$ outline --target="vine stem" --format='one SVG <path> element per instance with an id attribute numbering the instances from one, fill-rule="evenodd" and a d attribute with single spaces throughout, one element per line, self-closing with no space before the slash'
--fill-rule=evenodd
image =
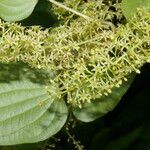
<path id="1" fill-rule="evenodd" d="M 54 0 L 50 0 L 48 1 L 62 8 L 66 9 L 66 10 L 71 12 L 77 15 L 86 19 L 87 20 L 92 20 L 90 17 L 79 12 L 66 6 L 61 3 Z"/>

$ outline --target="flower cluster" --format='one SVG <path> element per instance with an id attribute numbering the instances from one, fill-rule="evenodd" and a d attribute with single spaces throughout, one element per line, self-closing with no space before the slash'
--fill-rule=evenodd
<path id="1" fill-rule="evenodd" d="M 51 29 L 45 30 L 39 27 L 30 27 L 26 28 L 14 23 L 10 23 L 0 22 L 0 62 L 22 61 L 28 63 L 31 67 L 42 68 L 56 72 L 57 72 L 55 78 L 51 80 L 51 84 L 57 84 L 60 88 L 62 92 L 61 94 L 67 96 L 67 102 L 73 104 L 80 106 L 85 102 L 89 102 L 103 95 L 108 95 L 113 87 L 119 87 L 122 83 L 123 80 L 127 80 L 127 76 L 132 72 L 140 73 L 140 67 L 145 63 L 150 61 L 150 12 L 147 10 L 139 10 L 135 17 L 125 25 L 119 25 L 116 27 L 112 22 L 114 15 L 121 17 L 122 15 L 119 10 L 115 12 L 111 11 L 108 6 L 100 1 L 90 1 L 87 3 L 78 4 L 79 9 L 85 14 L 91 17 L 92 20 L 88 20 L 78 17 L 70 20 L 71 17 L 66 17 L 67 23 L 62 24 L 59 26 Z"/>

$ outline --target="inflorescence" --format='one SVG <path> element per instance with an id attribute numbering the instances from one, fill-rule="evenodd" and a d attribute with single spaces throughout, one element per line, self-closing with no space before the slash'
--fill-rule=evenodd
<path id="1" fill-rule="evenodd" d="M 22 61 L 29 64 L 32 67 L 40 69 L 42 68 L 53 71 L 57 73 L 54 79 L 50 80 L 51 84 L 57 84 L 60 88 L 62 96 L 67 94 L 67 103 L 74 104 L 80 106 L 85 102 L 89 102 L 103 95 L 108 95 L 113 87 L 119 87 L 122 83 L 123 80 L 127 81 L 127 76 L 132 72 L 140 73 L 140 67 L 145 63 L 150 63 L 150 11 L 142 9 L 138 11 L 134 18 L 125 25 L 119 24 L 115 26 L 112 21 L 115 14 L 119 19 L 122 15 L 116 5 L 116 12 L 111 11 L 109 5 L 105 5 L 102 1 L 90 1 L 86 3 L 76 3 L 75 9 L 76 7 L 83 13 L 92 18 L 92 20 L 86 20 L 80 17 L 76 17 L 64 11 L 59 17 L 61 18 L 65 17 L 65 22 L 57 27 L 45 30 L 40 27 L 23 27 L 16 23 L 11 23 L 0 21 L 0 61 L 2 62 L 9 63 L 15 61 Z M 60 11 L 60 10 L 54 7 L 54 10 Z M 66 2 L 70 2 L 66 0 Z"/>

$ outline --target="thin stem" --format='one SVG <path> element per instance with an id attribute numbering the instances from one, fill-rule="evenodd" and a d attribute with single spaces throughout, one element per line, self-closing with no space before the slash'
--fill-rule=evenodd
<path id="1" fill-rule="evenodd" d="M 81 13 L 66 6 L 61 3 L 54 0 L 49 0 L 50 2 L 54 4 L 67 10 L 73 13 L 86 19 L 87 20 L 92 20 L 90 17 L 85 15 Z"/>

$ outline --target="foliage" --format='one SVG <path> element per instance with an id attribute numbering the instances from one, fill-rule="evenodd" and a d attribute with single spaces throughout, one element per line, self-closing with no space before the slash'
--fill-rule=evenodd
<path id="1" fill-rule="evenodd" d="M 16 21 L 24 19 L 28 17 L 32 12 L 34 8 L 38 1 L 39 0 L 12 0 L 14 1 L 8 0 L 1 0 L 0 3 L 0 17 L 4 19 L 4 20 L 11 21 Z"/>
<path id="2" fill-rule="evenodd" d="M 150 63 L 150 45 L 149 41 L 150 31 L 150 14 L 149 9 L 141 8 L 136 8 L 141 5 L 136 3 L 132 5 L 135 12 L 131 20 L 125 24 L 121 21 L 124 17 L 122 13 L 119 1 L 94 1 L 90 0 L 87 2 L 76 0 L 71 1 L 67 0 L 63 1 L 63 5 L 53 0 L 48 0 L 58 6 L 48 6 L 49 2 L 35 1 L 16 1 L 9 3 L 9 0 L 0 0 L 0 17 L 7 21 L 18 21 L 24 19 L 31 14 L 35 6 L 36 7 L 33 13 L 50 8 L 58 18 L 57 23 L 51 28 L 43 28 L 39 26 L 23 26 L 20 24 L 7 22 L 0 20 L 0 60 L 3 68 L 0 75 L 5 83 L 1 83 L 0 94 L 0 114 L 6 113 L 0 119 L 0 144 L 6 145 L 35 142 L 43 140 L 51 136 L 60 130 L 60 128 L 64 125 L 68 115 L 67 106 L 70 114 L 72 110 L 76 117 L 84 121 L 92 121 L 102 116 L 101 112 L 104 114 L 113 109 L 127 90 L 131 83 L 127 79 L 131 77 L 132 72 L 136 73 L 140 73 L 140 68 L 146 63 Z M 16 80 L 12 79 L 8 82 L 5 76 L 9 77 L 11 65 L 15 62 L 22 62 L 27 64 L 29 75 L 19 68 L 21 72 L 21 79 L 14 74 Z M 127 1 L 123 1 L 122 8 L 125 15 L 128 18 L 130 14 L 129 9 L 131 4 Z M 39 75 L 48 74 L 47 79 L 39 78 L 35 72 L 31 71 L 35 69 L 39 71 Z M 38 86 L 41 91 L 31 89 Z M 88 119 L 81 116 L 84 111 Z M 41 97 L 47 101 L 41 104 Z M 89 111 L 87 114 L 88 108 L 85 109 L 85 105 L 89 105 Z M 120 94 L 116 94 L 115 90 L 120 92 Z M 18 10 L 19 6 L 21 10 L 19 14 Z M 24 20 L 21 24 L 26 24 Z M 5 63 L 9 64 L 5 68 Z M 31 79 L 34 75 L 34 81 Z M 29 5 L 29 9 L 25 8 Z M 97 103 L 96 107 L 93 103 Z M 8 8 L 8 3 L 11 4 Z M 10 9 L 10 6 L 15 6 Z M 3 97 L 3 92 L 6 93 Z M 75 107 L 81 107 L 78 109 Z"/>
<path id="3" fill-rule="evenodd" d="M 24 67 L 25 72 L 20 72 L 20 80 L 16 80 L 17 75 L 12 72 L 13 78 L 9 80 L 7 79 L 8 83 L 4 82 L 0 84 L 0 145 L 9 145 L 25 143 L 32 143 L 46 139 L 58 132 L 62 127 L 65 123 L 67 118 L 67 108 L 63 100 L 61 100 L 58 94 L 59 93 L 58 88 L 51 86 L 51 89 L 47 90 L 45 84 L 41 84 L 41 82 L 33 82 L 34 80 L 29 79 L 27 75 L 23 75 L 22 73 L 26 74 L 26 72 L 30 73 L 29 78 L 33 74 L 26 66 L 22 65 L 20 67 Z M 6 72 L 4 75 L 5 78 L 10 72 Z M 17 64 L 14 66 L 19 68 Z M 6 67 L 10 68 L 6 64 L 5 69 Z M 14 79 L 14 81 L 11 80 Z"/>
<path id="4" fill-rule="evenodd" d="M 150 0 L 138 0 L 134 1 L 128 0 L 123 0 L 122 4 L 122 8 L 123 12 L 125 15 L 127 19 L 131 19 L 133 17 L 134 13 L 135 12 L 136 12 L 138 7 L 143 7 L 149 9 L 150 7 Z"/>

